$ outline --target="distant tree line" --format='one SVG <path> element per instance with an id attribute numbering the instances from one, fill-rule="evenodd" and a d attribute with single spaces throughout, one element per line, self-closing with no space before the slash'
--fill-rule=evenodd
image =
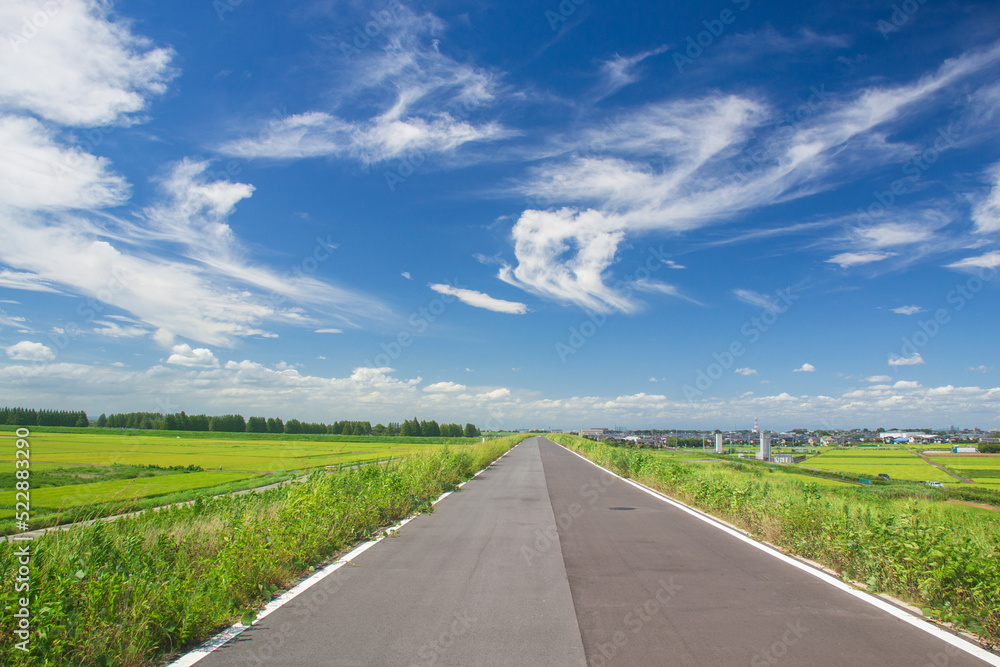
<path id="1" fill-rule="evenodd" d="M 44 410 L 26 409 L 17 407 L 11 408 L 5 407 L 0 409 L 0 424 L 22 426 L 53 426 L 86 427 L 90 425 L 87 415 L 84 411 Z"/>
<path id="2" fill-rule="evenodd" d="M 247 419 L 240 415 L 207 416 L 202 414 L 189 416 L 184 411 L 174 414 L 136 412 L 106 415 L 102 414 L 95 424 L 99 427 L 164 430 L 269 433 L 359 435 L 426 437 L 475 437 L 481 435 L 480 430 L 470 422 L 463 427 L 458 424 L 439 424 L 435 421 L 408 420 L 402 423 L 394 422 L 372 426 L 369 421 L 337 421 L 331 424 L 306 422 L 294 419 L 285 422 L 280 418 L 268 418 L 253 416 Z"/>
<path id="3" fill-rule="evenodd" d="M 397 436 L 420 437 L 478 437 L 482 432 L 474 425 L 468 422 L 464 427 L 458 424 L 415 419 L 372 426 L 369 421 L 337 421 L 331 424 L 306 422 L 294 419 L 285 422 L 280 418 L 268 418 L 253 416 L 247 419 L 237 414 L 210 416 L 204 414 L 190 415 L 183 411 L 178 413 L 140 412 L 101 414 L 96 422 L 91 422 L 84 411 L 42 410 L 0 407 L 0 424 L 20 426 L 57 426 L 84 427 L 95 425 L 99 427 L 148 430 L 310 434 Z"/>

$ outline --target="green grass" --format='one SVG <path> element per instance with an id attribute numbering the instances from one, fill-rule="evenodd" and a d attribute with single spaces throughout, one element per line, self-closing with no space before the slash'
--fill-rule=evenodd
<path id="1" fill-rule="evenodd" d="M 741 462 L 700 464 L 671 457 L 667 452 L 610 447 L 561 433 L 548 436 L 624 476 L 629 477 L 722 518 L 787 551 L 813 559 L 841 573 L 842 578 L 864 582 L 872 591 L 889 593 L 924 608 L 925 613 L 971 631 L 995 644 L 1000 643 L 1000 570 L 996 565 L 1000 556 L 1000 512 L 943 501 L 956 491 L 936 490 L 921 484 L 828 485 L 791 479 L 767 465 Z M 911 465 L 904 453 L 880 457 L 878 473 L 893 461 Z M 963 494 L 981 495 L 990 493 L 973 485 L 963 485 Z M 860 453 L 847 452 L 848 456 L 829 457 L 841 461 L 856 459 Z"/>
<path id="2" fill-rule="evenodd" d="M 6 613 L 0 616 L 0 664 L 141 666 L 160 663 L 241 618 L 248 621 L 260 607 L 281 590 L 357 543 L 416 511 L 433 511 L 431 500 L 452 489 L 529 434 L 482 444 L 445 448 L 379 465 L 311 475 L 306 481 L 261 493 L 196 501 L 193 505 L 48 534 L 32 542 L 32 597 L 33 627 L 45 629 L 32 635 L 30 656 L 22 656 L 15 648 L 15 617 Z M 14 580 L 18 566 L 14 543 L 0 543 L 0 575 L 5 582 Z M 18 595 L 12 586 L 0 587 L 0 608 L 13 610 Z"/>
<path id="3" fill-rule="evenodd" d="M 78 507 L 105 502 L 112 502 L 159 496 L 185 491 L 214 487 L 231 482 L 261 476 L 253 473 L 229 473 L 216 471 L 210 472 L 180 473 L 151 477 L 38 489 L 31 492 L 32 506 L 52 509 Z"/>

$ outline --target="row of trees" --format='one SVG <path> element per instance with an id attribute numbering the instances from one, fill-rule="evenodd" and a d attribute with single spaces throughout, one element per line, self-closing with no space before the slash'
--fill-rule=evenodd
<path id="1" fill-rule="evenodd" d="M 166 414 L 141 412 L 101 415 L 96 424 L 101 427 L 166 430 L 268 433 L 358 435 L 429 437 L 475 437 L 481 434 L 479 429 L 469 422 L 465 427 L 453 423 L 440 425 L 435 421 L 421 421 L 415 418 L 402 423 L 394 422 L 372 426 L 369 421 L 337 421 L 331 424 L 304 422 L 294 419 L 285 422 L 280 418 L 268 418 L 253 416 L 246 420 L 240 415 L 207 416 L 203 415 L 187 415 L 184 411 L 174 414 Z"/>
<path id="2" fill-rule="evenodd" d="M 451 423 L 439 425 L 436 421 L 420 421 L 416 418 L 402 422 L 398 435 L 414 437 L 476 437 L 481 435 L 480 430 L 471 423 L 467 423 L 464 428 L 458 424 Z"/>
<path id="3" fill-rule="evenodd" d="M 294 419 L 285 422 L 280 418 L 251 417 L 247 420 L 242 415 L 234 414 L 215 416 L 189 415 L 182 411 L 178 413 L 140 412 L 102 414 L 94 424 L 99 427 L 130 429 L 157 430 L 306 434 L 318 434 L 426 437 L 478 437 L 482 432 L 474 425 L 468 422 L 464 427 L 458 424 L 415 419 L 372 426 L 369 421 L 337 421 L 331 424 L 304 422 Z M 57 426 L 86 427 L 92 424 L 84 411 L 41 410 L 0 407 L 0 424 L 22 426 Z"/>
<path id="4" fill-rule="evenodd" d="M 85 411 L 43 410 L 27 409 L 15 407 L 11 408 L 5 407 L 0 409 L 0 424 L 22 426 L 53 426 L 86 427 L 91 425 Z"/>

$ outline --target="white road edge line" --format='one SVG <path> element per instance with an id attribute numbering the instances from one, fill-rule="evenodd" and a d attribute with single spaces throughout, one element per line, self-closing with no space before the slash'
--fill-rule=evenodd
<path id="1" fill-rule="evenodd" d="M 651 495 L 754 547 L 823 581 L 939 639 L 996 667 L 1000 667 L 1000 658 L 963 638 L 946 631 L 928 620 L 913 615 L 879 598 L 851 586 L 836 577 L 808 565 L 749 537 L 721 523 L 714 518 L 639 483 L 623 477 L 564 446 L 568 451 L 594 466 Z"/>
<path id="2" fill-rule="evenodd" d="M 384 539 L 391 533 L 395 532 L 420 515 L 418 514 L 407 518 L 384 530 L 382 535 L 375 539 L 360 545 L 334 562 L 305 579 L 265 606 L 259 613 L 250 627 L 239 622 L 215 635 L 173 662 L 167 667 L 188 667 L 195 664 L 239 635 L 272 613 L 309 589 Z M 517 444 L 477 473 L 473 477 L 477 477 L 495 463 L 512 451 Z M 450 491 L 438 497 L 431 505 L 435 505 L 454 492 Z M 458 488 L 464 487 L 469 482 L 463 482 Z"/>

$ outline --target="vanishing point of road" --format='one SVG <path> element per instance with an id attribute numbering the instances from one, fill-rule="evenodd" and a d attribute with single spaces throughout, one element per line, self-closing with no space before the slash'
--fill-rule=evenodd
<path id="1" fill-rule="evenodd" d="M 819 667 L 849 665 L 964 667 L 1000 664 L 1000 660 L 920 619 L 905 620 L 885 610 L 886 602 L 847 590 L 753 544 L 737 535 L 610 474 L 542 437 L 526 440 L 457 492 L 443 499 L 433 513 L 410 520 L 395 536 L 381 541 L 212 652 L 192 654 L 200 667 L 239 665 L 309 666 L 322 665 L 488 665 L 547 666 L 676 665 L 680 666 L 779 665 Z"/>

